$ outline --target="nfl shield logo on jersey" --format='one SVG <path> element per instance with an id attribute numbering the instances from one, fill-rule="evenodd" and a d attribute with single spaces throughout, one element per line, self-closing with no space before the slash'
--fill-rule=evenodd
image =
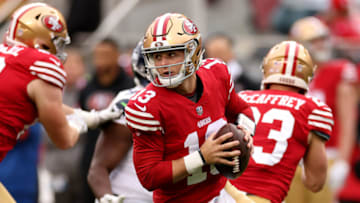
<path id="1" fill-rule="evenodd" d="M 203 114 L 203 110 L 202 106 L 197 106 L 196 109 L 197 114 L 200 116 Z"/>

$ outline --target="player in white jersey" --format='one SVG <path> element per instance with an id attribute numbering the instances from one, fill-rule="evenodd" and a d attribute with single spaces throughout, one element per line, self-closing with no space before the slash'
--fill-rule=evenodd
<path id="1" fill-rule="evenodd" d="M 135 170 L 132 157 L 132 142 L 131 134 L 125 125 L 125 116 L 123 115 L 118 119 L 113 121 L 113 123 L 103 128 L 103 132 L 98 139 L 88 175 L 88 181 L 99 203 L 118 203 L 122 202 L 127 203 L 148 203 L 152 202 L 152 193 L 143 188 L 138 179 Z M 122 110 L 126 105 L 131 96 L 148 84 L 149 81 L 146 78 L 146 70 L 144 64 L 144 59 L 141 53 L 142 39 L 133 51 L 132 58 L 132 66 L 134 74 L 134 78 L 136 86 L 133 88 L 119 92 L 115 99 L 112 101 L 111 105 L 115 105 Z"/>

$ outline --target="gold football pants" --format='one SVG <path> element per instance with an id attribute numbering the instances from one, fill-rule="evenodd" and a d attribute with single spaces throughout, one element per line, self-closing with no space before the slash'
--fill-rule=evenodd
<path id="1" fill-rule="evenodd" d="M 255 195 L 251 195 L 247 194 L 246 193 L 239 190 L 228 181 L 227 181 L 224 189 L 236 202 L 237 203 L 270 203 L 270 201 L 266 199 Z"/>
<path id="2" fill-rule="evenodd" d="M 16 201 L 14 199 L 3 185 L 0 181 L 0 197 L 1 203 L 16 203 Z"/>
<path id="3" fill-rule="evenodd" d="M 287 197 L 285 198 L 285 202 L 288 203 L 333 203 L 334 200 L 332 191 L 327 180 L 322 190 L 316 193 L 311 192 L 311 191 L 306 188 L 305 187 L 302 182 L 302 167 L 298 166 L 292 181 Z M 333 162 L 334 161 L 330 160 L 328 162 L 328 168 L 330 168 Z"/>

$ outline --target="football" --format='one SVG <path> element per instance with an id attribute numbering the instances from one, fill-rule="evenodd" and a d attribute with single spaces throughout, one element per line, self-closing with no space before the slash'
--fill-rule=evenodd
<path id="1" fill-rule="evenodd" d="M 215 136 L 215 139 L 229 132 L 233 132 L 233 136 L 225 141 L 224 143 L 230 142 L 232 141 L 237 140 L 241 143 L 230 150 L 241 150 L 241 155 L 230 158 L 226 158 L 231 161 L 235 159 L 236 163 L 236 165 L 234 166 L 230 166 L 222 164 L 215 164 L 216 169 L 224 176 L 228 178 L 229 179 L 235 179 L 241 175 L 245 170 L 248 164 L 248 163 L 250 156 L 250 149 L 246 146 L 248 142 L 244 141 L 245 132 L 242 130 L 237 128 L 237 126 L 231 123 L 229 123 L 225 125 L 220 129 L 219 129 Z"/>

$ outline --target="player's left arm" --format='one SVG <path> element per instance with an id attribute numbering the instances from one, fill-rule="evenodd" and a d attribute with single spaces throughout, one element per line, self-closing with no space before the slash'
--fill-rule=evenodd
<path id="1" fill-rule="evenodd" d="M 356 142 L 357 114 L 357 108 L 358 101 L 357 92 L 356 88 L 354 84 L 346 81 L 342 81 L 339 85 L 336 90 L 336 107 L 339 125 L 339 136 L 338 151 L 338 155 L 334 163 L 329 170 L 329 179 L 331 187 L 335 190 L 337 190 L 343 185 L 345 180 L 347 176 L 350 171 L 350 161 L 352 152 Z"/>
<path id="2" fill-rule="evenodd" d="M 313 108 L 307 119 L 307 123 L 310 131 L 308 135 L 307 140 L 308 147 L 303 159 L 304 160 L 302 181 L 307 188 L 313 192 L 317 192 L 321 190 L 326 180 L 327 163 L 327 159 L 325 146 L 325 142 L 330 139 L 334 123 L 332 111 L 326 104 L 322 102 L 318 99 L 314 97 L 309 97 L 313 102 L 315 108 Z"/>
<path id="3" fill-rule="evenodd" d="M 216 76 L 219 82 L 219 88 L 225 94 L 226 104 L 225 115 L 229 123 L 235 123 L 243 127 L 247 131 L 247 135 L 249 134 L 254 135 L 255 131 L 255 124 L 252 112 L 249 105 L 235 92 L 235 88 L 234 82 L 228 70 L 230 70 L 225 63 L 220 60 L 214 59 L 209 59 L 209 63 L 206 64 L 202 67 L 209 69 L 216 68 Z M 245 136 L 246 139 L 249 136 Z"/>
<path id="4" fill-rule="evenodd" d="M 119 124 L 115 123 L 111 123 L 102 129 L 102 132 L 99 137 L 97 141 L 96 146 L 89 170 L 88 175 L 88 182 L 92 190 L 97 198 L 101 198 L 106 194 L 113 194 L 110 183 L 109 176 L 110 172 L 122 161 L 132 146 L 131 131 L 124 125 Z"/>
<path id="5" fill-rule="evenodd" d="M 357 108 L 358 100 L 357 95 L 356 88 L 353 84 L 346 82 L 342 82 L 338 87 L 336 96 L 337 104 L 336 109 L 338 113 L 338 120 L 340 123 L 340 127 L 339 152 L 339 159 L 349 162 L 353 147 L 356 140 L 357 112 Z"/>
<path id="6" fill-rule="evenodd" d="M 308 136 L 309 138 L 309 146 L 303 159 L 304 160 L 303 171 L 302 181 L 306 188 L 313 192 L 318 192 L 322 189 L 324 185 L 326 180 L 327 162 L 327 158 L 326 154 L 325 145 L 326 140 L 322 137 L 316 135 L 317 132 L 311 131 Z"/>
<path id="7" fill-rule="evenodd" d="M 244 140 L 248 143 L 247 147 L 252 149 L 250 150 L 253 151 L 253 139 L 252 137 L 255 133 L 255 124 L 252 111 L 251 111 L 250 107 L 235 91 L 234 87 L 234 83 L 232 80 L 230 75 L 228 75 L 228 102 L 226 108 L 226 116 L 230 122 L 238 124 L 238 128 L 243 129 L 246 133 L 245 137 L 244 135 Z"/>
<path id="8" fill-rule="evenodd" d="M 339 160 L 343 160 L 349 162 L 353 147 L 356 140 L 357 116 L 358 101 L 357 92 L 357 86 L 359 82 L 359 78 L 357 76 L 357 69 L 355 65 L 351 63 L 347 63 L 347 64 L 343 66 L 341 74 L 341 81 L 338 86 L 336 90 L 336 110 L 338 113 L 338 118 L 340 130 L 339 149 Z"/>

